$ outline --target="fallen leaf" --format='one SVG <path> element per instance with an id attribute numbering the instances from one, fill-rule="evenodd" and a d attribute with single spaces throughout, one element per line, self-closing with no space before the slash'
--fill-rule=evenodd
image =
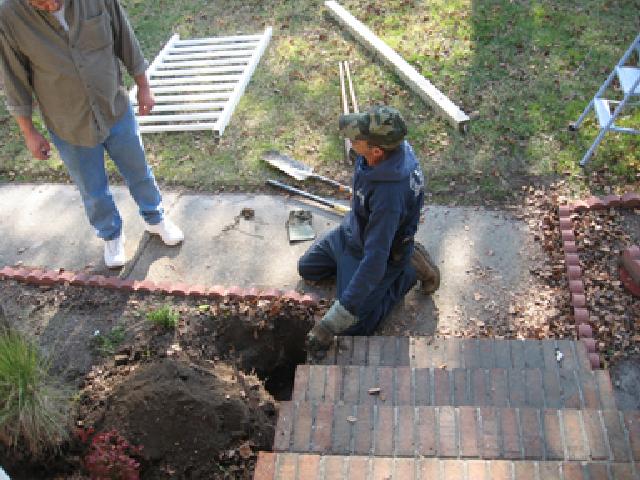
<path id="1" fill-rule="evenodd" d="M 252 456 L 253 452 L 248 442 L 244 442 L 238 449 L 238 453 L 243 459 L 247 459 Z"/>

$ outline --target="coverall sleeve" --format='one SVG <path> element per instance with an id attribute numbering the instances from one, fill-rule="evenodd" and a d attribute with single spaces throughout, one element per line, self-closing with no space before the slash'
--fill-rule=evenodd
<path id="1" fill-rule="evenodd" d="M 371 213 L 369 217 L 369 221 L 364 232 L 364 253 L 359 265 L 349 284 L 338 301 L 350 312 L 355 316 L 367 298 L 383 278 L 386 271 L 392 244 L 401 216 L 400 208 L 389 204 L 389 197 L 375 191 L 370 200 Z"/>
<path id="2" fill-rule="evenodd" d="M 111 15 L 114 39 L 114 47 L 115 55 L 121 60 L 128 72 L 132 77 L 144 73 L 148 67 L 148 63 L 145 59 L 136 36 L 125 12 L 121 5 L 119 0 L 107 0 Z"/>
<path id="3" fill-rule="evenodd" d="M 30 81 L 31 77 L 31 71 L 30 64 L 27 57 L 21 53 L 14 42 L 11 31 L 5 28 L 5 26 L 0 26 L 0 67 L 6 100 L 7 108 L 12 115 L 19 116 L 31 117 L 33 108 L 33 92 Z"/>

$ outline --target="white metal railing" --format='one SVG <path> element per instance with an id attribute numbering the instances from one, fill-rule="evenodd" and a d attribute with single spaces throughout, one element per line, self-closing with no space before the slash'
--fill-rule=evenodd
<path id="1" fill-rule="evenodd" d="M 171 37 L 148 68 L 147 73 L 156 104 L 151 114 L 137 117 L 141 133 L 177 131 L 212 130 L 217 137 L 222 135 L 271 38 L 272 28 L 268 26 L 261 35 L 243 35 L 182 40 L 176 34 Z M 137 90 L 135 86 L 130 91 L 131 104 L 137 105 Z"/>

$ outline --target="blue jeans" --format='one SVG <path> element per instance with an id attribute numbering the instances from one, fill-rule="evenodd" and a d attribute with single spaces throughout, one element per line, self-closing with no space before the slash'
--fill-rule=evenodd
<path id="1" fill-rule="evenodd" d="M 299 260 L 298 265 L 299 274 L 305 279 L 316 281 L 336 276 L 336 292 L 338 299 L 349 284 L 358 267 L 362 257 L 362 253 L 353 250 L 347 243 L 344 223 L 329 232 L 323 237 L 311 246 Z M 358 318 L 358 323 L 340 334 L 344 335 L 371 335 L 380 322 L 417 282 L 417 275 L 415 270 L 408 261 L 400 264 L 389 263 L 382 279 L 369 295 L 355 314 Z"/>
<path id="2" fill-rule="evenodd" d="M 140 213 L 146 222 L 151 225 L 159 224 L 163 217 L 163 209 L 161 203 L 161 196 L 153 174 L 146 160 L 142 141 L 131 105 L 120 120 L 112 127 L 108 137 L 101 143 L 93 147 L 86 147 L 69 144 L 50 131 L 51 136 L 70 175 L 80 192 L 88 219 L 100 238 L 108 241 L 119 237 L 122 229 L 122 220 L 109 188 L 104 156 L 106 150 L 123 177 L 133 198 L 138 205 Z"/>

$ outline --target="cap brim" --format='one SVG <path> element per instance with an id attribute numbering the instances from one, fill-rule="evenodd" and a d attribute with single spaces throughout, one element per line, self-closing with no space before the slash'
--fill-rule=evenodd
<path id="1" fill-rule="evenodd" d="M 365 114 L 361 113 L 353 113 L 351 114 L 346 114 L 340 115 L 339 120 L 339 129 L 341 130 L 345 129 L 348 125 L 353 124 L 358 124 L 363 121 Z"/>

